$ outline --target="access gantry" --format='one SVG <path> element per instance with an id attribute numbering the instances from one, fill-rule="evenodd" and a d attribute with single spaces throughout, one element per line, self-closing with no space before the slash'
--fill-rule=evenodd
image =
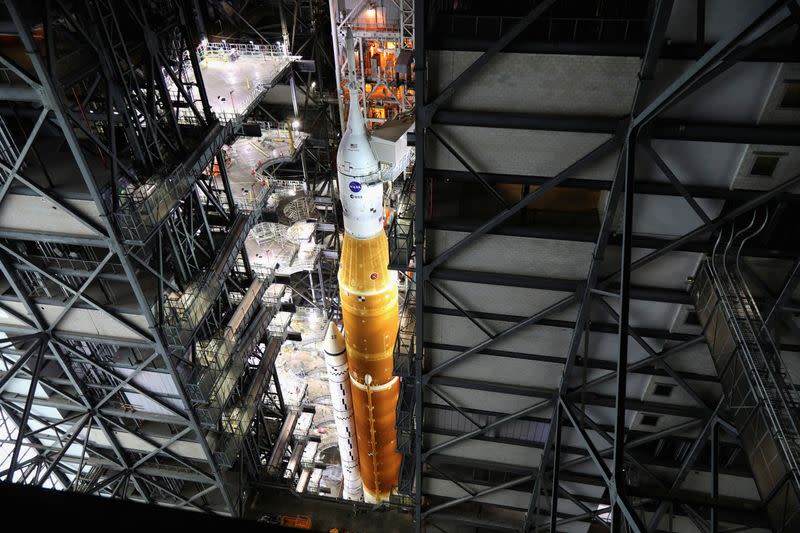
<path id="1" fill-rule="evenodd" d="M 0 471 L 3 480 L 235 515 L 241 513 L 243 481 L 260 474 L 285 413 L 273 362 L 287 331 L 273 270 L 251 268 L 244 250 L 245 236 L 258 221 L 270 189 L 268 184 L 254 198 L 236 198 L 232 192 L 221 148 L 240 133 L 249 108 L 214 114 L 203 77 L 205 42 L 192 1 L 166 0 L 155 2 L 70 1 L 26 2 L 8 0 L 0 66 L 0 266 L 0 330 L 3 334 L 0 364 L 0 422 L 4 447 Z M 222 43 L 218 60 L 234 60 L 238 54 L 289 62 L 286 51 L 254 46 L 252 50 L 234 50 Z M 255 103 L 269 85 L 256 85 L 247 100 Z"/>

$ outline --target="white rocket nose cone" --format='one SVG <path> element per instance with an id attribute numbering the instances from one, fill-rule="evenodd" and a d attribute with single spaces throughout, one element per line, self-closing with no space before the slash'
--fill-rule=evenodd
<path id="1" fill-rule="evenodd" d="M 345 343 L 344 338 L 335 322 L 331 321 L 327 328 L 323 345 L 323 348 L 326 353 L 332 355 L 337 355 L 345 351 Z"/>

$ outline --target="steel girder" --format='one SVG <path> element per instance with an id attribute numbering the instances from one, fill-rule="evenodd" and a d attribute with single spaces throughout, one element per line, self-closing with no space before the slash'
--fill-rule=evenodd
<path id="1" fill-rule="evenodd" d="M 434 124 L 446 126 L 474 127 L 607 134 L 614 135 L 625 118 L 608 117 L 528 115 L 501 112 L 440 110 L 434 117 Z M 693 123 L 677 120 L 657 120 L 650 123 L 647 133 L 651 139 L 743 144 L 754 144 L 800 146 L 800 133 L 792 126 L 772 126 L 762 125 Z"/>
<path id="2" fill-rule="evenodd" d="M 594 243 L 598 235 L 594 232 L 567 230 L 557 228 L 531 228 L 520 226 L 506 226 L 489 231 L 490 235 L 497 235 L 577 242 Z M 742 255 L 746 257 L 756 257 L 774 259 L 795 259 L 798 250 L 790 248 L 767 248 L 755 244 L 743 247 Z M 428 228 L 432 230 L 450 231 L 467 233 L 478 227 L 476 223 L 453 221 L 447 221 L 429 222 Z M 671 243 L 671 239 L 633 235 L 633 247 L 638 248 L 657 250 Z M 698 238 L 694 240 L 685 241 L 675 248 L 675 251 L 683 251 L 699 253 L 709 253 L 713 248 L 713 242 Z M 609 240 L 609 244 L 616 247 L 622 242 L 620 236 L 612 236 Z M 759 192 L 749 192 L 750 197 Z M 781 201 L 779 194 L 776 201 Z"/>
<path id="3" fill-rule="evenodd" d="M 645 50 L 645 43 L 632 41 L 615 43 L 611 42 L 568 41 L 564 40 L 556 42 L 535 41 L 518 38 L 504 49 L 511 53 L 569 55 L 628 57 L 642 57 Z M 430 38 L 428 50 L 466 51 L 481 52 L 487 50 L 493 40 L 465 38 L 450 34 L 441 33 Z M 708 51 L 711 46 L 702 41 L 698 44 L 674 42 L 664 43 L 660 56 L 661 59 L 691 61 L 695 61 Z M 783 63 L 800 61 L 800 53 L 793 46 L 766 46 L 754 52 L 742 61 Z"/>
<path id="4" fill-rule="evenodd" d="M 757 191 L 746 189 L 735 189 L 698 185 L 680 185 L 694 198 L 704 198 L 724 200 L 747 200 Z M 552 179 L 552 177 L 489 173 L 482 171 L 481 176 L 489 185 L 500 184 L 541 185 Z M 637 180 L 637 194 L 645 194 L 669 196 L 683 196 L 682 192 L 676 189 L 674 183 Z M 474 177 L 469 172 L 446 169 L 428 168 L 425 172 L 432 180 L 445 181 L 472 182 Z M 588 179 L 569 179 L 563 182 L 562 187 L 577 188 L 598 191 L 608 191 L 611 187 L 611 180 Z M 787 193 L 779 198 L 782 200 L 795 203 L 800 201 L 800 195 Z M 675 173 L 669 168 L 670 173 Z"/>
<path id="5" fill-rule="evenodd" d="M 627 527 L 635 531 L 647 530 L 641 518 L 633 509 L 625 495 L 624 464 L 632 459 L 625 456 L 625 376 L 631 369 L 627 362 L 627 337 L 639 337 L 629 326 L 628 306 L 631 296 L 630 273 L 635 270 L 714 231 L 729 220 L 771 200 L 799 182 L 798 176 L 763 194 L 754 194 L 741 206 L 713 220 L 696 207 L 696 191 L 689 191 L 667 167 L 668 177 L 675 194 L 683 197 L 704 223 L 692 232 L 654 247 L 654 251 L 633 262 L 630 251 L 636 238 L 631 232 L 635 181 L 633 153 L 640 140 L 639 133 L 646 126 L 646 138 L 652 137 L 659 127 L 651 122 L 662 111 L 737 62 L 745 59 L 770 38 L 795 23 L 787 17 L 772 20 L 789 2 L 774 4 L 765 14 L 736 34 L 712 47 L 690 71 L 640 112 L 634 106 L 629 119 L 588 126 L 612 134 L 611 138 L 571 167 L 552 178 L 540 180 L 543 189 L 570 183 L 570 173 L 597 158 L 621 147 L 617 176 L 610 185 L 609 204 L 595 248 L 594 258 L 588 279 L 578 292 L 583 294 L 564 300 L 563 305 L 578 301 L 579 309 L 571 345 L 566 357 L 561 389 L 554 401 L 578 432 L 584 432 L 584 443 L 608 487 L 615 531 Z M 611 453 L 613 468 L 609 469 L 573 412 L 566 385 L 587 321 L 591 300 L 598 297 L 618 297 L 623 304 L 618 319 L 620 346 L 617 371 L 602 380 L 617 379 L 616 411 L 617 418 L 610 449 L 601 453 Z M 425 136 L 432 122 L 449 122 L 440 117 L 456 117 L 458 112 L 440 111 L 439 107 L 467 79 L 494 54 L 503 49 L 510 39 L 497 42 L 440 95 L 425 99 L 425 31 L 417 35 L 416 66 L 419 99 L 417 113 L 417 155 L 416 176 L 417 206 L 426 203 Z M 488 221 L 471 228 L 468 235 L 435 257 L 424 258 L 425 217 L 422 209 L 417 209 L 416 246 L 418 253 L 416 278 L 418 317 L 428 310 L 423 301 L 425 286 L 444 262 L 455 253 L 467 247 L 481 235 L 491 232 L 542 194 L 537 190 Z M 415 381 L 417 454 L 416 479 L 417 528 L 421 527 L 421 519 L 430 517 L 440 510 L 485 495 L 485 491 L 471 493 L 457 500 L 421 512 L 423 451 L 421 446 L 422 390 L 433 385 L 422 369 L 423 321 L 418 319 Z M 597 267 L 610 240 L 610 220 L 618 201 L 624 194 L 626 214 L 621 244 L 623 249 L 621 268 L 610 275 L 600 277 Z M 660 53 L 673 2 L 657 2 L 641 71 L 645 77 L 651 73 Z M 698 127 L 697 139 L 708 139 L 711 134 L 716 140 L 741 142 L 744 138 L 786 142 L 788 130 L 764 131 L 744 126 L 726 131 Z M 538 514 L 538 497 L 548 467 L 555 431 L 553 425 L 544 446 L 545 456 L 535 482 L 526 530 L 536 525 L 532 515 Z M 557 123 L 541 118 L 543 122 L 525 121 L 516 126 L 527 129 L 539 127 L 546 121 L 549 127 L 563 127 L 567 120 Z M 491 189 L 492 181 L 465 164 L 465 174 Z M 475 324 L 480 311 L 467 311 L 456 306 L 447 313 L 463 316 Z M 490 338 L 480 345 L 463 351 L 461 357 L 483 352 L 497 335 L 488 334 Z M 651 353 L 647 364 L 662 363 L 666 354 Z M 475 122 L 476 114 L 469 112 L 462 123 L 466 126 L 482 125 Z M 545 319 L 537 314 L 522 320 L 521 325 L 530 325 Z M 746 40 L 767 23 L 770 27 L 759 38 Z M 418 6 L 417 21 L 425 27 L 425 9 Z M 584 128 L 592 121 L 581 120 L 568 127 Z M 698 524 L 703 520 L 690 507 L 687 512 Z M 668 124 L 663 122 L 663 134 L 673 136 Z M 454 410 L 463 411 L 436 391 Z M 495 120 L 496 127 L 510 127 L 505 115 L 502 126 Z M 511 487 L 523 482 L 519 479 L 508 482 Z M 667 365 L 662 367 L 667 374 L 675 376 Z M 612 284 L 618 285 L 617 291 L 608 291 Z M 482 434 L 480 427 L 469 435 Z M 441 134 L 434 136 L 442 141 Z"/>

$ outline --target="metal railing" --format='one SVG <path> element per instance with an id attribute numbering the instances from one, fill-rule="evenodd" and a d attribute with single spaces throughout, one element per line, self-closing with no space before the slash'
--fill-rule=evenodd
<path id="1" fill-rule="evenodd" d="M 757 227 L 755 214 L 750 223 L 738 231 L 733 226 L 725 243 L 721 232 L 711 256 L 707 259 L 693 287 L 698 315 L 703 323 L 722 386 L 732 410 L 761 495 L 767 502 L 767 509 L 774 528 L 789 531 L 800 525 L 800 434 L 797 423 L 800 412 L 800 396 L 791 381 L 779 350 L 749 288 L 741 268 L 741 252 L 746 242 L 757 235 L 765 227 L 768 217 Z M 791 500 L 792 504 L 787 508 L 785 503 Z M 789 523 L 794 525 L 788 529 L 784 527 Z"/>
<path id="2" fill-rule="evenodd" d="M 404 379 L 401 384 L 396 413 L 397 449 L 402 455 L 400 473 L 396 490 L 401 495 L 412 495 L 413 491 L 415 459 L 415 440 L 416 418 L 414 413 L 415 407 L 415 397 L 414 382 L 409 379 Z"/>
<path id="3" fill-rule="evenodd" d="M 252 283 L 247 292 L 246 297 L 241 300 L 231 321 L 212 338 L 195 343 L 196 360 L 197 364 L 190 377 L 187 388 L 193 401 L 201 403 L 208 401 L 212 392 L 216 381 L 227 367 L 238 341 L 241 337 L 241 333 L 256 313 L 260 305 L 268 284 L 272 282 L 273 276 L 267 274 L 263 277 L 258 276 Z M 269 302 L 264 305 L 276 307 L 275 303 Z"/>
<path id="4" fill-rule="evenodd" d="M 412 176 L 414 161 L 413 157 L 409 159 L 405 175 L 400 183 L 399 190 L 392 194 L 397 194 L 397 200 L 396 213 L 388 228 L 387 235 L 389 243 L 389 268 L 396 270 L 407 270 L 413 256 L 414 248 L 415 186 Z"/>
<path id="5" fill-rule="evenodd" d="M 172 172 L 153 176 L 143 184 L 126 188 L 120 192 L 120 205 L 115 217 L 126 241 L 135 244 L 142 244 L 166 216 L 189 191 L 199 176 L 211 163 L 214 156 L 236 131 L 240 130 L 244 121 L 263 96 L 273 85 L 269 83 L 255 83 L 241 101 L 241 112 L 230 113 L 218 112 L 208 119 L 212 122 L 216 119 L 219 123 L 208 139 L 202 143 L 205 147 L 189 165 L 178 165 Z M 230 43 L 222 42 L 201 44 L 196 51 L 201 62 L 207 59 L 231 60 L 237 57 L 259 57 L 265 60 L 285 60 L 287 64 L 301 57 L 289 55 L 283 44 L 270 45 Z M 180 108 L 177 113 L 178 124 L 196 126 L 201 125 L 191 108 Z"/>
<path id="6" fill-rule="evenodd" d="M 215 155 L 219 152 L 225 143 L 241 130 L 246 117 L 257 102 L 258 94 L 263 94 L 264 89 L 254 88 L 251 92 L 253 98 L 242 113 L 214 113 L 218 123 L 206 139 L 205 148 L 196 153 L 189 166 L 179 165 L 170 173 L 165 175 L 155 175 L 139 186 L 129 186 L 119 192 L 120 205 L 115 214 L 115 218 L 126 242 L 138 245 L 144 244 L 166 217 L 178 204 L 179 200 L 186 196 L 199 177 L 211 164 Z M 261 121 L 257 123 L 267 135 L 273 132 L 279 137 L 284 134 L 287 139 L 293 139 L 291 158 L 307 137 L 300 132 L 291 132 L 288 125 Z M 200 126 L 192 111 L 184 108 L 178 111 L 179 124 Z"/>
<path id="7" fill-rule="evenodd" d="M 234 124 L 223 125 L 215 125 L 203 143 L 204 148 L 195 152 L 188 165 L 180 164 L 171 172 L 166 174 L 157 174 L 151 177 L 144 183 L 138 186 L 130 185 L 119 192 L 120 205 L 114 215 L 123 237 L 128 244 L 143 245 L 184 196 L 189 193 L 197 179 L 209 166 L 230 135 L 234 133 Z"/>
<path id="8" fill-rule="evenodd" d="M 402 378 L 406 378 L 411 376 L 413 371 L 412 367 L 413 351 L 413 347 L 415 338 L 412 332 L 408 332 L 400 331 L 397 337 L 394 350 L 394 365 L 393 374 Z"/>
<path id="9" fill-rule="evenodd" d="M 228 273 L 234 266 L 249 232 L 261 216 L 261 212 L 271 191 L 269 185 L 260 191 L 254 203 L 246 209 L 241 209 L 220 249 L 209 271 L 190 284 L 188 288 L 181 293 L 172 293 L 165 298 L 162 328 L 171 350 L 180 351 L 188 346 L 196 329 L 203 320 L 221 291 Z"/>
<path id="10" fill-rule="evenodd" d="M 587 40 L 590 35 L 593 41 L 626 41 L 638 35 L 637 30 L 641 30 L 647 23 L 646 19 L 627 18 L 543 17 L 532 26 L 529 31 L 535 31 L 540 40 L 564 39 L 571 35 L 571 41 L 579 39 Z M 474 15 L 440 14 L 439 30 L 446 32 L 448 36 L 466 37 L 496 40 L 509 32 L 523 17 L 491 15 Z"/>
<path id="11" fill-rule="evenodd" d="M 253 57 L 268 60 L 290 59 L 295 56 L 290 56 L 286 48 L 283 43 L 273 44 L 235 43 L 224 42 L 213 42 L 201 43 L 197 50 L 198 58 L 200 62 L 207 60 L 234 61 L 240 57 Z"/>
<path id="12" fill-rule="evenodd" d="M 215 379 L 211 390 L 207 396 L 204 405 L 198 407 L 197 412 L 203 426 L 208 429 L 214 429 L 222 416 L 225 408 L 245 367 L 246 362 L 266 335 L 273 336 L 269 326 L 278 311 L 278 305 L 262 305 L 259 311 L 253 319 L 236 345 L 224 368 L 222 373 L 214 373 Z M 232 419 L 229 415 L 229 426 Z"/>
<path id="13" fill-rule="evenodd" d="M 280 339 L 272 338 L 267 347 L 258 366 L 258 370 L 244 396 L 234 405 L 223 411 L 221 419 L 221 427 L 225 436 L 221 445 L 215 455 L 221 467 L 226 468 L 232 467 L 259 407 L 274 367 L 274 362 L 282 343 Z M 266 327 L 259 332 L 253 332 L 253 338 L 257 340 L 248 353 L 251 353 L 267 332 Z"/>

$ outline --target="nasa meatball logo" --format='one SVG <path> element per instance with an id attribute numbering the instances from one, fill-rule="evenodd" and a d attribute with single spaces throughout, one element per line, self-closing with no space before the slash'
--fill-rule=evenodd
<path id="1" fill-rule="evenodd" d="M 359 182 L 355 181 L 352 181 L 349 183 L 349 187 L 352 192 L 357 193 L 361 190 L 362 186 Z"/>

